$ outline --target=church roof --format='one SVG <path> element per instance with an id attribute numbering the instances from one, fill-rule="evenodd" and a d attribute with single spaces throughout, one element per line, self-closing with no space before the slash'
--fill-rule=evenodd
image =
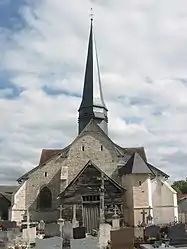
<path id="1" fill-rule="evenodd" d="M 38 166 L 35 167 L 23 175 L 19 178 L 16 180 L 19 182 L 22 180 L 27 179 L 29 175 L 36 171 L 36 170 L 44 165 L 54 157 L 60 155 L 65 158 L 69 150 L 70 146 L 70 145 L 68 146 L 63 149 L 43 149 L 41 154 L 40 161 L 38 165 Z"/>
<path id="2" fill-rule="evenodd" d="M 119 173 L 122 174 L 153 174 L 154 176 L 154 173 L 149 167 L 147 164 L 140 155 L 136 152 L 133 153 L 133 154 L 124 166 L 123 166 L 119 169 Z"/>
<path id="3" fill-rule="evenodd" d="M 58 197 L 61 198 L 65 195 L 64 194 L 69 187 L 76 182 L 86 169 L 91 166 L 92 167 L 93 167 L 98 171 L 104 175 L 102 176 L 106 177 L 104 178 L 110 181 L 113 185 L 115 185 L 116 188 L 120 190 L 126 190 L 126 189 L 114 180 L 111 178 L 103 171 L 95 164 L 94 164 L 90 159 L 82 169 L 76 176 L 69 184 L 65 189 L 64 191 L 60 193 Z"/>
<path id="4" fill-rule="evenodd" d="M 63 151 L 63 149 L 42 149 L 41 155 L 40 159 L 39 164 L 40 165 L 46 162 L 51 158 L 59 153 L 62 153 Z"/>
<path id="5" fill-rule="evenodd" d="M 16 191 L 18 187 L 19 186 L 12 186 L 0 185 L 0 193 L 12 194 L 12 193 L 16 192 Z"/>
<path id="6" fill-rule="evenodd" d="M 156 167 L 149 163 L 147 163 L 148 167 L 153 171 L 155 175 L 160 176 L 162 176 L 166 178 L 169 178 L 169 175 L 164 172 Z"/>

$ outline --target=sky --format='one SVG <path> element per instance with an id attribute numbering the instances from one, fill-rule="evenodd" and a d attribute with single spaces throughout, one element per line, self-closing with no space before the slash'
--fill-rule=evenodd
<path id="1" fill-rule="evenodd" d="M 69 144 L 77 135 L 77 127 L 78 109 L 81 99 L 90 22 L 89 15 L 91 6 L 94 12 L 94 29 L 96 40 L 105 102 L 109 110 L 109 136 L 120 145 L 126 147 L 144 146 L 147 154 L 148 161 L 171 176 L 171 180 L 186 179 L 187 143 L 187 45 L 187 15 L 186 0 L 117 0 L 73 0 L 69 1 L 55 0 L 0 0 L 0 184 L 15 184 L 18 177 L 38 164 L 42 148 L 62 148 Z"/>

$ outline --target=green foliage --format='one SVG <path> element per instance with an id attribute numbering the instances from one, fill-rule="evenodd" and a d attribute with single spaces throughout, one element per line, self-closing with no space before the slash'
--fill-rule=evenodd
<path id="1" fill-rule="evenodd" d="M 187 194 L 187 181 L 183 180 L 179 180 L 181 181 L 174 181 L 174 184 L 173 182 L 172 186 L 176 191 L 177 193 L 182 194 Z"/>

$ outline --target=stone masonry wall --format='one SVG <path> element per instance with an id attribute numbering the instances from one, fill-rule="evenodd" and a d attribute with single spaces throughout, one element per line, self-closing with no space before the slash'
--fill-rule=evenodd
<path id="1" fill-rule="evenodd" d="M 16 192 L 13 197 L 13 204 L 10 210 L 10 220 L 12 221 L 16 221 L 18 222 L 22 220 L 25 208 L 26 192 L 26 182 L 24 182 L 19 188 Z"/>
<path id="2" fill-rule="evenodd" d="M 119 160 L 116 154 L 115 149 L 111 141 L 97 133 L 91 133 L 93 134 L 85 135 L 73 143 L 71 148 L 67 159 L 68 173 L 68 182 L 71 182 L 74 178 L 76 176 L 89 160 L 91 160 L 107 174 L 108 174 L 110 177 L 116 168 L 118 160 Z"/>
<path id="3" fill-rule="evenodd" d="M 26 208 L 29 208 L 31 216 L 31 219 L 36 220 L 44 219 L 51 220 L 57 220 L 59 213 L 58 209 L 57 208 L 59 204 L 57 198 L 57 197 L 60 192 L 61 183 L 60 176 L 61 171 L 62 163 L 59 163 L 55 160 L 58 158 L 53 158 L 53 159 L 40 168 L 39 168 L 34 172 L 32 173 L 26 183 Z M 46 186 L 51 190 L 52 194 L 53 204 L 51 209 L 47 212 L 40 212 L 40 210 L 37 210 L 37 198 L 39 194 L 40 190 L 45 186 Z"/>

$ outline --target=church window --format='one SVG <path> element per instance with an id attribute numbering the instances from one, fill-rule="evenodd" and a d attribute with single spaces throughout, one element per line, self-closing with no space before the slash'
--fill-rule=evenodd
<path id="1" fill-rule="evenodd" d="M 139 186 L 143 185 L 142 184 L 141 180 L 140 182 L 139 180 Z"/>
<path id="2" fill-rule="evenodd" d="M 38 198 L 38 208 L 41 209 L 51 208 L 52 206 L 52 194 L 49 188 L 48 187 L 44 187 L 40 192 Z"/>
<path id="3" fill-rule="evenodd" d="M 47 171 L 46 173 L 45 171 L 44 176 L 47 177 L 48 173 L 47 175 Z"/>
<path id="4" fill-rule="evenodd" d="M 84 146 L 81 147 L 82 151 L 84 151 Z"/>
<path id="5" fill-rule="evenodd" d="M 100 148 L 101 150 L 102 152 L 103 150 L 103 146 L 102 144 Z"/>

